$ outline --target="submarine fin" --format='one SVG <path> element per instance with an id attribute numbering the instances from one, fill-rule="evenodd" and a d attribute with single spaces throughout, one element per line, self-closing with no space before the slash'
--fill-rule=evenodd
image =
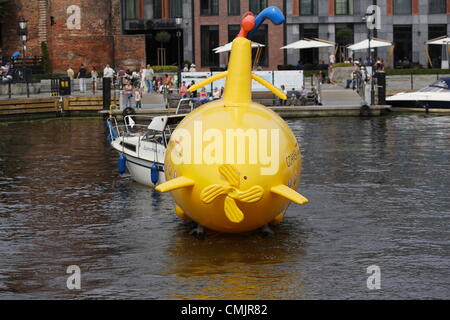
<path id="1" fill-rule="evenodd" d="M 175 212 L 178 217 L 183 220 L 187 220 L 188 218 L 185 213 L 183 209 L 180 206 L 176 205 L 175 208 Z"/>
<path id="2" fill-rule="evenodd" d="M 254 203 L 260 201 L 264 193 L 264 189 L 261 186 L 257 185 L 245 191 L 241 191 L 237 190 L 234 193 L 236 194 L 231 195 L 233 198 L 242 202 L 249 203 Z"/>
<path id="3" fill-rule="evenodd" d="M 256 81 L 267 88 L 268 89 L 278 97 L 283 100 L 287 100 L 287 99 L 286 95 L 277 88 L 267 81 L 261 77 L 254 74 L 252 74 L 252 79 Z"/>
<path id="4" fill-rule="evenodd" d="M 231 198 L 227 196 L 225 199 L 224 205 L 225 213 L 227 217 L 231 222 L 236 223 L 240 223 L 244 218 L 244 216 L 242 212 L 238 207 L 235 201 Z"/>
<path id="5" fill-rule="evenodd" d="M 285 185 L 278 185 L 280 186 L 273 187 L 270 189 L 272 193 L 275 193 L 300 205 L 305 204 L 309 202 L 306 198 L 294 190 Z"/>
<path id="6" fill-rule="evenodd" d="M 203 189 L 200 195 L 201 200 L 206 204 L 208 204 L 215 200 L 218 196 L 223 195 L 227 193 L 227 191 L 223 186 L 216 184 L 215 185 L 211 185 Z"/>
<path id="7" fill-rule="evenodd" d="M 230 184 L 230 185 L 235 187 L 238 188 L 240 183 L 240 178 L 239 173 L 236 168 L 232 165 L 226 164 L 224 164 L 219 167 L 219 171 L 226 179 Z"/>
<path id="8" fill-rule="evenodd" d="M 177 189 L 189 187 L 193 186 L 195 183 L 195 181 L 186 177 L 182 176 L 181 176 L 174 179 L 168 181 L 157 186 L 155 189 L 156 190 L 160 192 L 169 192 Z"/>
<path id="9" fill-rule="evenodd" d="M 220 73 L 210 77 L 192 86 L 187 90 L 190 92 L 192 92 L 197 90 L 213 82 L 226 77 L 228 75 L 228 71 L 227 71 Z"/>

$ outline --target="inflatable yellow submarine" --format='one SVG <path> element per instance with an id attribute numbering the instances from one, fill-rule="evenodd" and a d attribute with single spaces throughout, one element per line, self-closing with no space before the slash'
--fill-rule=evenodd
<path id="1" fill-rule="evenodd" d="M 283 119 L 270 109 L 252 101 L 252 80 L 259 82 L 280 98 L 287 99 L 284 94 L 262 78 L 252 73 L 252 56 L 251 41 L 245 37 L 262 21 L 249 12 L 243 19 L 241 31 L 232 43 L 232 48 L 228 70 L 207 79 L 190 88 L 194 91 L 220 78 L 227 78 L 222 99 L 207 103 L 188 114 L 172 133 L 165 157 L 165 168 L 166 182 L 157 186 L 156 190 L 162 192 L 171 192 L 176 203 L 175 212 L 181 219 L 190 219 L 202 227 L 221 232 L 232 233 L 245 232 L 280 223 L 290 203 L 304 204 L 309 201 L 296 191 L 300 183 L 301 165 L 300 147 L 294 135 Z M 266 14 L 271 10 L 278 18 L 281 13 L 275 6 L 265 9 Z"/>

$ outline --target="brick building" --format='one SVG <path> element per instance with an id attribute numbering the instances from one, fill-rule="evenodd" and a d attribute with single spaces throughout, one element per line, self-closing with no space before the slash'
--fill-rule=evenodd
<path id="1" fill-rule="evenodd" d="M 141 35 L 129 35 L 123 34 L 121 26 L 121 0 L 103 0 L 96 1 L 94 6 L 92 0 L 15 0 L 10 3 L 8 13 L 3 20 L 1 45 L 5 55 L 9 55 L 15 51 L 22 51 L 22 47 L 19 42 L 18 31 L 18 23 L 20 16 L 28 21 L 28 40 L 26 44 L 26 55 L 41 56 L 40 44 L 46 41 L 49 51 L 50 59 L 54 72 L 62 72 L 67 69 L 69 65 L 76 69 L 82 63 L 89 67 L 94 66 L 98 69 L 102 70 L 106 63 L 117 66 L 135 67 L 145 63 L 145 38 Z"/>

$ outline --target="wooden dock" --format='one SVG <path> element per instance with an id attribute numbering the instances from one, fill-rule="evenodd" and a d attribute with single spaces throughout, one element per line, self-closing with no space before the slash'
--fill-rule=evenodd
<path id="1" fill-rule="evenodd" d="M 57 97 L 3 100 L 0 100 L 0 119 L 5 120 L 19 120 L 49 117 L 72 116 L 105 116 L 109 114 L 110 110 L 103 110 L 103 101 L 101 96 L 72 96 L 61 98 Z M 287 106 L 279 107 L 275 106 L 270 108 L 284 118 L 313 117 L 357 116 L 361 115 L 380 116 L 389 110 L 391 106 L 373 106 L 365 110 L 365 114 L 362 113 L 362 107 L 359 105 L 326 105 L 322 106 Z M 174 108 L 167 109 L 157 108 L 158 109 L 142 109 L 136 110 L 136 114 L 143 114 L 155 116 L 160 115 L 168 115 L 176 113 Z M 114 109 L 111 114 L 118 115 L 122 115 L 123 110 Z M 120 102 L 116 101 L 117 105 Z"/>

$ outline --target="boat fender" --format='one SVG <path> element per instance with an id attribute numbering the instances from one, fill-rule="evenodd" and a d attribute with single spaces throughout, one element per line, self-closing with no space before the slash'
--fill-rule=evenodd
<path id="1" fill-rule="evenodd" d="M 136 113 L 135 109 L 131 107 L 128 107 L 124 109 L 123 112 L 123 116 L 135 115 Z"/>
<path id="2" fill-rule="evenodd" d="M 154 163 L 151 167 L 151 175 L 150 173 L 152 183 L 155 184 L 158 182 L 159 178 L 159 171 L 158 166 Z"/>
<path id="3" fill-rule="evenodd" d="M 118 170 L 120 174 L 121 174 L 125 173 L 126 167 L 126 159 L 125 155 L 121 154 L 118 161 Z"/>

